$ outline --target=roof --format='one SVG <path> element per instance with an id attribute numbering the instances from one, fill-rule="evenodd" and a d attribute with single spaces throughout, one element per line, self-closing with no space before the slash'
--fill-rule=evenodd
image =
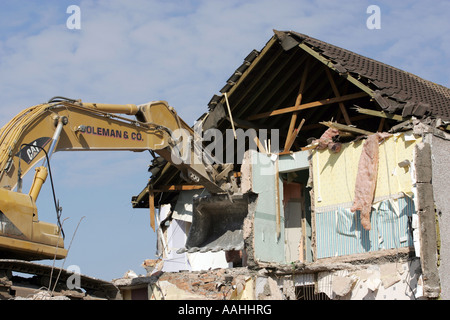
<path id="1" fill-rule="evenodd" d="M 323 123 L 333 121 L 363 129 L 369 132 L 386 131 L 412 116 L 425 121 L 438 118 L 445 121 L 450 121 L 450 89 L 434 83 L 407 72 L 339 47 L 293 31 L 278 31 L 274 30 L 274 34 L 260 51 L 254 49 L 245 57 L 243 62 L 231 75 L 224 86 L 211 99 L 208 104 L 208 110 L 199 119 L 203 124 L 203 130 L 216 127 L 223 132 L 231 127 L 228 106 L 229 105 L 235 128 L 280 129 L 280 139 L 288 139 L 294 112 L 298 115 L 298 123 L 303 117 L 304 123 L 292 146 L 293 151 L 307 145 L 311 138 L 319 138 L 327 128 Z M 183 182 L 175 168 L 166 163 L 158 163 L 151 167 L 154 171 L 150 183 L 156 190 L 159 185 L 171 185 Z M 148 207 L 148 192 L 145 188 L 134 200 L 134 207 Z M 161 203 L 168 203 L 175 195 L 166 193 L 162 195 L 155 194 L 155 199 L 159 199 Z M 377 117 L 371 113 L 362 113 L 361 109 L 377 112 Z M 285 141 L 280 141 L 280 147 L 285 146 Z"/>
<path id="2" fill-rule="evenodd" d="M 290 32 L 280 34 L 281 37 L 290 37 L 296 41 L 306 43 L 319 53 L 324 57 L 332 61 L 335 68 L 342 74 L 348 73 L 357 75 L 362 78 L 365 83 L 374 90 L 375 98 L 382 108 L 387 111 L 393 113 L 400 111 L 404 117 L 412 115 L 420 117 L 427 115 L 441 118 L 444 120 L 450 120 L 450 89 L 419 77 L 415 75 L 383 63 L 363 56 L 350 51 L 313 38 L 306 35 L 294 32 Z"/>

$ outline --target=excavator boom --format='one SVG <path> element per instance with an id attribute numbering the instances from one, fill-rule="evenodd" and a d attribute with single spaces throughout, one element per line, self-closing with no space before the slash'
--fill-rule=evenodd
<path id="1" fill-rule="evenodd" d="M 64 151 L 122 150 L 135 151 L 153 150 L 180 170 L 184 177 L 189 177 L 198 184 L 203 185 L 211 194 L 226 193 L 230 191 L 214 180 L 220 174 L 211 166 L 205 165 L 188 138 L 181 142 L 172 134 L 179 129 L 193 135 L 192 130 L 165 101 L 156 101 L 141 105 L 127 104 L 123 105 L 88 103 L 66 99 L 53 99 L 47 103 L 36 105 L 21 112 L 0 130 L 0 258 L 8 258 L 29 260 L 52 259 L 62 259 L 67 255 L 61 235 L 61 228 L 57 225 L 39 221 L 36 204 L 39 193 L 48 173 L 47 166 L 53 152 Z M 37 167 L 33 182 L 28 194 L 22 193 L 22 177 L 42 160 L 42 164 Z M 187 151 L 190 155 L 191 162 L 184 161 L 178 157 Z M 134 120 L 120 114 L 136 116 Z"/>

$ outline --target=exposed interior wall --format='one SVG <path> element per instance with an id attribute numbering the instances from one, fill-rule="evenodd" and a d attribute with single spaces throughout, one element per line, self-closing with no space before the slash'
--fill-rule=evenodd
<path id="1" fill-rule="evenodd" d="M 308 191 L 306 187 L 308 179 L 309 166 L 308 157 L 308 152 L 300 152 L 280 156 L 261 153 L 250 150 L 247 154 L 242 177 L 246 184 L 243 191 L 257 194 L 256 206 L 253 215 L 253 253 L 256 260 L 262 262 L 287 263 L 298 261 L 312 261 L 311 240 L 311 218 Z"/>
<path id="2" fill-rule="evenodd" d="M 355 194 L 355 183 L 358 171 L 358 165 L 365 140 L 357 141 L 343 144 L 340 152 L 334 153 L 327 149 L 323 150 L 315 150 L 312 155 L 312 159 L 314 186 L 314 199 L 316 212 L 320 212 L 325 211 L 327 207 L 339 205 L 343 207 L 351 207 Z M 412 175 L 412 171 L 407 163 L 412 163 L 413 159 L 414 145 L 422 138 L 416 137 L 409 133 L 401 133 L 389 137 L 380 144 L 379 152 L 378 175 L 374 198 L 375 203 L 385 199 L 402 197 L 405 194 L 409 196 L 413 196 Z M 406 164 L 402 167 L 398 164 Z"/>
<path id="3" fill-rule="evenodd" d="M 250 189 L 258 195 L 256 209 L 254 215 L 254 252 L 256 260 L 265 262 L 289 263 L 294 261 L 309 262 L 324 258 L 414 246 L 412 222 L 417 220 L 416 216 L 414 190 L 414 146 L 422 139 L 409 132 L 394 135 L 381 142 L 379 151 L 378 175 L 371 215 L 371 230 L 366 230 L 362 227 L 359 210 L 351 212 L 355 191 L 355 184 L 359 160 L 365 140 L 343 144 L 340 152 L 334 153 L 329 150 L 313 150 L 310 157 L 308 150 L 277 157 L 251 151 L 251 178 Z M 313 182 L 309 190 L 311 177 Z M 281 205 L 277 212 L 277 204 Z M 315 208 L 311 215 L 311 207 Z M 275 175 L 278 167 L 279 174 Z"/>
<path id="4" fill-rule="evenodd" d="M 351 208 L 355 197 L 355 183 L 358 171 L 358 164 L 364 145 L 364 140 L 343 144 L 340 152 L 334 153 L 329 150 L 315 150 L 312 154 L 312 165 L 314 196 L 316 243 L 316 259 L 396 248 L 413 246 L 411 223 L 415 214 L 413 178 L 414 177 L 413 162 L 414 146 L 421 138 L 407 132 L 393 135 L 380 143 L 379 151 L 378 173 L 373 203 L 370 216 L 371 228 L 367 230 L 361 226 L 360 210 L 352 212 Z"/>
<path id="5" fill-rule="evenodd" d="M 304 215 L 304 205 L 302 189 L 303 189 L 301 184 L 296 182 L 283 182 L 283 206 L 284 214 L 285 244 L 285 261 L 295 261 L 297 260 L 304 261 L 303 238 L 304 227 L 302 226 L 302 222 Z"/>
<path id="6" fill-rule="evenodd" d="M 284 209 L 282 205 L 283 187 L 283 181 L 277 173 L 278 165 L 278 157 L 271 158 L 270 155 L 254 152 L 252 153 L 252 191 L 258 195 L 254 216 L 254 253 L 255 259 L 259 261 L 285 263 L 285 224 L 280 222 L 285 220 Z"/>
<path id="7" fill-rule="evenodd" d="M 413 201 L 408 197 L 401 197 L 403 198 L 387 200 L 377 203 L 371 214 L 371 230 L 365 230 L 362 226 L 359 212 L 352 213 L 349 208 L 345 208 L 337 206 L 329 209 L 316 215 L 317 259 L 330 257 L 397 248 L 413 246 L 413 237 L 409 225 L 412 220 L 412 216 L 416 214 Z"/>
<path id="8" fill-rule="evenodd" d="M 186 242 L 192 222 L 193 198 L 202 194 L 202 190 L 195 190 L 193 191 L 182 191 L 175 205 L 173 211 L 171 205 L 162 205 L 159 211 L 159 220 L 165 222 L 164 233 L 160 227 L 158 233 L 159 253 L 162 258 L 162 266 L 160 270 L 166 272 L 177 272 L 181 270 L 198 271 L 213 268 L 227 268 L 231 266 L 226 257 L 225 252 L 221 251 L 217 252 L 178 252 L 185 247 Z"/>

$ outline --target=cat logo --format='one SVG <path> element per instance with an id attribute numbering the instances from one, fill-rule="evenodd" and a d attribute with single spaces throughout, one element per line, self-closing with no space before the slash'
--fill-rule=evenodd
<path id="1" fill-rule="evenodd" d="M 21 158 L 23 160 L 28 164 L 30 164 L 42 150 L 52 139 L 49 137 L 41 137 L 28 144 L 21 149 L 16 155 L 16 156 Z"/>

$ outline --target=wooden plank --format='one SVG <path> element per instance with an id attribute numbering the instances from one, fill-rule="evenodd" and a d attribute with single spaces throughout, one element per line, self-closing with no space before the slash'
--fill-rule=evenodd
<path id="1" fill-rule="evenodd" d="M 253 115 L 247 118 L 248 121 L 252 120 L 264 118 L 297 111 L 315 107 L 327 105 L 335 103 L 347 101 L 359 98 L 366 97 L 368 93 L 362 92 L 346 95 L 343 96 L 325 99 L 308 103 L 297 106 L 295 106 L 279 109 L 268 112 Z"/>
<path id="2" fill-rule="evenodd" d="M 277 44 L 277 39 L 274 37 L 272 37 L 263 49 L 244 72 L 235 85 L 231 86 L 233 87 L 228 91 L 228 96 L 231 96 L 236 89 L 246 77 L 258 64 L 260 61 L 265 55 L 272 47 L 273 45 Z M 274 59 L 266 66 L 264 66 L 264 70 L 263 75 L 265 72 L 265 70 L 269 68 L 271 64 L 275 62 L 276 59 Z M 253 87 L 256 83 L 256 81 L 253 81 L 250 85 L 250 87 Z M 236 105 L 240 103 L 240 101 L 234 103 L 234 105 Z M 283 51 L 280 51 L 279 55 L 281 55 Z M 240 97 L 241 100 L 244 97 Z"/>
<path id="3" fill-rule="evenodd" d="M 154 198 L 154 194 L 153 190 L 149 189 L 149 200 L 150 218 L 150 225 L 153 231 L 155 231 L 155 207 Z"/>
<path id="4" fill-rule="evenodd" d="M 295 125 L 299 111 L 293 113 L 291 119 L 287 134 L 287 139 L 286 137 L 284 149 L 285 151 L 288 150 L 288 146 L 295 129 Z"/>
<path id="5" fill-rule="evenodd" d="M 233 135 L 234 133 L 234 138 L 237 139 L 236 132 L 234 125 L 233 119 L 229 103 L 227 94 L 226 92 L 222 95 L 224 95 L 227 107 L 229 117 L 231 125 L 232 125 Z"/>
<path id="6" fill-rule="evenodd" d="M 325 70 L 327 74 L 327 76 L 332 87 L 332 89 L 336 97 L 340 97 L 341 96 L 338 90 L 335 82 L 333 78 L 329 68 L 325 66 Z M 344 102 L 339 102 L 339 107 L 341 111 L 345 121 L 347 125 L 351 125 L 352 124 L 348 114 L 343 103 Z"/>
<path id="7" fill-rule="evenodd" d="M 356 128 L 357 127 L 352 127 L 342 124 L 334 122 L 328 121 L 330 122 L 319 122 L 322 124 L 331 128 L 334 128 L 343 131 L 351 132 L 356 134 L 367 135 L 371 135 L 375 133 L 368 131 Z"/>
<path id="8" fill-rule="evenodd" d="M 299 112 L 297 111 L 292 114 L 291 120 L 288 131 L 284 149 L 285 151 L 289 151 L 292 145 L 292 142 L 289 147 L 288 145 L 292 139 L 292 135 L 295 134 L 294 130 L 297 117 Z M 308 70 L 308 64 L 305 63 L 305 67 L 302 76 L 298 93 L 297 98 L 295 103 L 295 107 L 301 104 L 301 102 L 306 81 Z"/>
<path id="9" fill-rule="evenodd" d="M 302 49 L 307 52 L 328 67 L 339 72 L 334 68 L 334 64 L 329 60 L 321 55 L 313 49 L 309 47 L 304 43 L 300 43 L 299 46 Z M 373 96 L 374 92 L 368 87 L 358 80 L 349 74 L 347 73 L 345 76 L 347 80 L 368 94 L 368 95 Z"/>
<path id="10" fill-rule="evenodd" d="M 305 63 L 305 67 L 302 77 L 298 94 L 295 105 L 300 105 L 302 98 L 302 97 L 306 83 L 306 80 L 309 68 L 307 63 Z"/>
<path id="11" fill-rule="evenodd" d="M 306 125 L 302 127 L 302 130 L 304 131 L 315 130 L 313 129 L 323 128 L 323 125 L 319 123 L 315 123 L 307 125 Z M 350 118 L 352 122 L 355 122 L 372 118 L 371 116 L 367 115 L 357 115 L 359 116 L 354 116 Z"/>
<path id="12" fill-rule="evenodd" d="M 182 191 L 197 190 L 206 188 L 202 185 L 166 185 L 164 186 L 159 186 L 158 189 L 152 189 L 154 193 L 155 192 L 163 192 L 178 191 Z"/>
<path id="13" fill-rule="evenodd" d="M 280 238 L 281 232 L 281 211 L 280 207 L 281 203 L 280 198 L 279 175 L 279 161 L 278 156 L 275 162 L 275 195 L 276 215 L 276 230 L 277 240 L 281 239 Z"/>
<path id="14" fill-rule="evenodd" d="M 286 71 L 286 66 L 297 65 L 301 65 L 307 59 L 307 55 L 302 55 L 299 60 L 298 55 L 292 55 L 289 58 L 284 60 L 276 69 L 258 70 L 257 74 L 260 74 L 257 79 L 253 79 L 245 88 L 246 93 L 253 92 L 250 97 L 246 94 L 240 94 L 238 102 L 240 103 L 237 109 L 233 115 L 241 117 L 249 111 L 247 110 L 252 110 L 252 113 L 259 113 L 260 108 L 264 108 L 264 104 L 255 104 L 256 101 L 263 93 L 268 96 L 274 96 L 282 88 L 288 92 L 297 88 L 297 84 L 290 82 L 286 83 L 289 78 L 295 73 L 296 68 L 288 68 Z M 276 81 L 280 76 L 281 73 L 284 81 Z M 279 57 L 278 53 L 275 57 L 271 58 L 271 61 L 277 59 Z M 260 78 L 264 76 L 264 80 L 261 84 Z M 278 99 L 283 100 L 284 96 L 279 96 Z M 281 103 L 274 102 L 274 105 L 278 105 Z M 272 70 L 270 73 L 267 71 Z"/>
<path id="15" fill-rule="evenodd" d="M 295 131 L 290 138 L 290 140 L 287 145 L 287 146 L 284 150 L 284 152 L 289 152 L 295 140 L 303 125 L 305 121 L 303 118 L 297 129 L 295 129 Z"/>
<path id="16" fill-rule="evenodd" d="M 383 129 L 385 122 L 385 118 L 381 118 L 380 121 L 379 126 L 377 132 L 382 132 L 383 130 Z"/>
<path id="17" fill-rule="evenodd" d="M 261 142 L 257 135 L 255 135 L 254 140 L 254 141 L 256 144 L 259 150 L 259 152 L 263 153 L 267 153 L 267 151 Z"/>
<path id="18" fill-rule="evenodd" d="M 394 114 L 390 114 L 383 111 L 379 111 L 370 109 L 362 108 L 357 106 L 353 109 L 359 113 L 365 114 L 378 117 L 390 119 L 398 121 L 403 121 L 408 119 L 411 117 L 407 117 L 405 118 L 400 115 Z"/>

